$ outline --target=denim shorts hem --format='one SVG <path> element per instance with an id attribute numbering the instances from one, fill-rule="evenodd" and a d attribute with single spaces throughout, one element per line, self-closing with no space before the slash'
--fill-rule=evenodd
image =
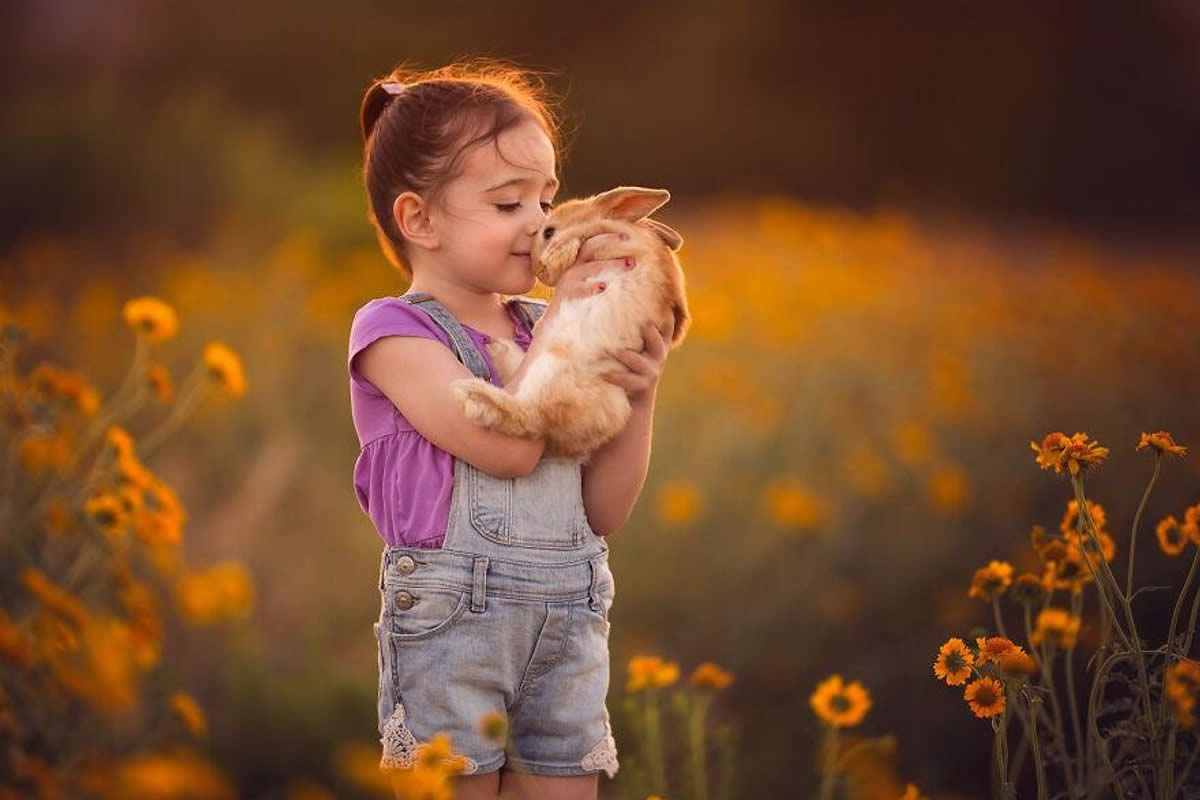
<path id="1" fill-rule="evenodd" d="M 533 761 L 524 759 L 510 758 L 507 763 L 513 770 L 541 776 L 556 777 L 564 777 L 593 775 L 602 773 L 603 769 L 585 769 L 580 762 L 564 764 Z"/>
<path id="2" fill-rule="evenodd" d="M 506 756 L 502 753 L 486 761 L 476 761 L 476 768 L 469 774 L 476 775 L 490 773 L 498 770 L 506 764 Z"/>

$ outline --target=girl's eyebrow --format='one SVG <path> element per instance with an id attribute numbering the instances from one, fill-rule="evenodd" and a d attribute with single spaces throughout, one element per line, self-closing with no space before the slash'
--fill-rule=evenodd
<path id="1" fill-rule="evenodd" d="M 513 177 L 485 190 L 489 192 L 503 188 L 511 185 L 527 183 L 532 179 L 524 177 Z M 559 181 L 556 177 L 547 183 L 551 187 L 557 189 L 559 185 Z"/>

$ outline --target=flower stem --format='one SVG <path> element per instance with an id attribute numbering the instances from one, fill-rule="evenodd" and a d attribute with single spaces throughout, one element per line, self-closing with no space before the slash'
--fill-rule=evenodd
<path id="1" fill-rule="evenodd" d="M 1174 639 L 1177 621 L 1188 591 L 1197 569 L 1197 564 L 1200 560 L 1200 546 L 1197 546 L 1190 568 L 1172 614 L 1166 641 L 1166 651 L 1164 665 L 1164 672 L 1173 663 L 1174 647 Z M 1166 717 L 1167 693 L 1163 691 L 1160 698 L 1160 715 L 1165 721 Z M 1180 655 L 1186 655 L 1186 649 Z"/>
<path id="2" fill-rule="evenodd" d="M 1078 784 L 1084 784 L 1091 765 L 1086 760 L 1086 745 L 1083 738 L 1079 715 L 1073 664 L 1073 657 L 1076 645 L 1072 643 L 1065 651 L 1065 657 L 1064 666 L 1068 699 L 1076 749 L 1078 758 Z M 1071 599 L 1072 609 L 1071 614 L 1077 618 L 1081 615 L 1082 593 L 1072 592 Z"/>
<path id="3" fill-rule="evenodd" d="M 1131 531 L 1129 555 L 1127 573 L 1127 582 L 1125 592 L 1125 597 L 1130 597 L 1132 593 L 1132 588 L 1136 539 L 1140 518 L 1149 496 L 1159 474 L 1162 457 L 1162 451 L 1156 451 L 1155 461 L 1153 474 L 1146 488 L 1134 518 Z"/>
<path id="4" fill-rule="evenodd" d="M 1105 578 L 1109 580 L 1111 589 L 1120 600 L 1129 630 L 1129 636 L 1121 635 L 1134 655 L 1140 684 L 1143 705 L 1147 718 L 1153 760 L 1157 761 L 1159 757 L 1157 723 L 1151 703 L 1149 684 L 1140 639 L 1128 597 L 1122 595 L 1116 581 L 1107 564 L 1085 496 L 1081 477 L 1071 476 L 1079 509 L 1079 513 L 1086 523 L 1086 532 L 1091 538 L 1092 545 L 1099 556 L 1097 560 Z M 1095 575 L 1097 571 L 1092 566 L 1086 547 L 1081 546 L 1080 550 L 1099 585 L 1099 576 Z M 1101 595 L 1108 604 L 1107 596 L 1101 591 Z"/>
<path id="5" fill-rule="evenodd" d="M 696 800 L 708 800 L 708 791 L 707 776 L 705 766 L 706 745 L 705 738 L 705 724 L 708 707 L 711 702 L 712 696 L 706 693 L 694 699 L 691 705 L 689 720 L 689 740 L 691 760 L 693 792 Z"/>
<path id="6" fill-rule="evenodd" d="M 836 726 L 826 725 L 825 747 L 826 751 L 826 765 L 823 773 L 819 796 L 819 800 L 833 800 L 833 789 L 837 758 L 837 743 L 838 731 Z"/>
<path id="7" fill-rule="evenodd" d="M 669 795 L 669 788 L 667 784 L 663 754 L 660 719 L 658 704 L 658 692 L 655 688 L 647 690 L 646 719 L 649 765 L 654 791 L 665 797 Z"/>
<path id="8" fill-rule="evenodd" d="M 1009 638 L 1002 620 L 999 604 L 999 598 L 998 593 L 994 592 L 992 594 L 992 602 L 997 629 L 999 635 L 1005 638 Z"/>

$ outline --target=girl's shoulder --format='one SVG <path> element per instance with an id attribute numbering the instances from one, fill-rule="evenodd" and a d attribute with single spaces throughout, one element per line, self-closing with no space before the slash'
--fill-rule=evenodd
<path id="1" fill-rule="evenodd" d="M 406 335 L 437 339 L 448 345 L 449 339 L 439 326 L 422 310 L 398 297 L 380 297 L 367 301 L 355 312 L 350 329 L 350 344 L 351 356 L 382 336 L 395 335 Z"/>

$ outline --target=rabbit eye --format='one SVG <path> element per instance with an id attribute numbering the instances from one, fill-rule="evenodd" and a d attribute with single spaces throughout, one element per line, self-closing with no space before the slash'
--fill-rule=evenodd
<path id="1" fill-rule="evenodd" d="M 544 239 L 548 240 L 554 236 L 555 228 L 551 226 L 544 229 L 543 234 Z"/>

